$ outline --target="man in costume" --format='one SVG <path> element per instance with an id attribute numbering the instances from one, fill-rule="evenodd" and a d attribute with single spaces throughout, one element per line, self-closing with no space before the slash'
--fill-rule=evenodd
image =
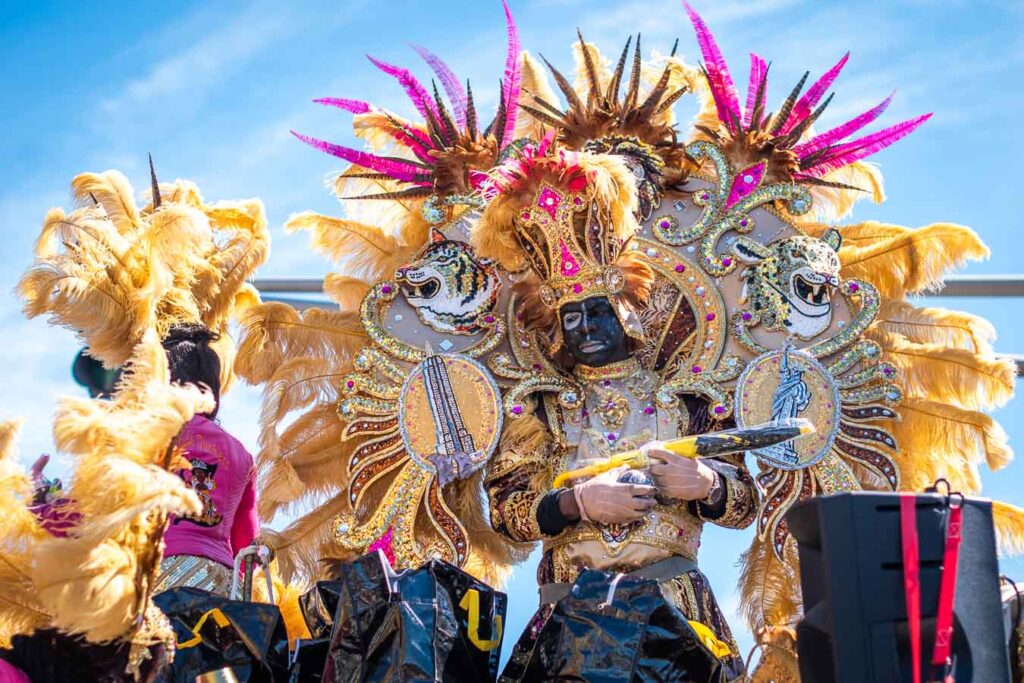
<path id="1" fill-rule="evenodd" d="M 584 568 L 633 573 L 660 581 L 664 592 L 688 619 L 707 624 L 732 652 L 725 663 L 731 677 L 741 675 L 742 665 L 732 636 L 696 560 L 704 521 L 739 529 L 751 524 L 757 507 L 757 494 L 742 462 L 688 460 L 659 447 L 659 441 L 722 428 L 702 398 L 689 396 L 666 409 L 655 403 L 658 375 L 642 367 L 636 355 L 640 332 L 638 305 L 646 299 L 654 277 L 650 268 L 623 249 L 637 230 L 637 196 L 629 169 L 622 157 L 563 151 L 507 164 L 500 176 L 500 192 L 483 216 L 477 251 L 514 267 L 516 259 L 526 259 L 531 272 L 518 286 L 521 303 L 517 312 L 527 330 L 538 332 L 550 342 L 550 355 L 556 367 L 572 374 L 583 391 L 582 402 L 571 410 L 540 398 L 531 414 L 519 417 L 506 431 L 487 478 L 494 527 L 517 542 L 543 541 L 544 555 L 538 571 L 542 620 Z M 560 489 L 552 486 L 553 477 L 586 461 L 642 446 L 653 462 L 648 472 L 615 469 Z M 535 629 L 526 633 L 513 657 L 527 657 Z"/>
<path id="2" fill-rule="evenodd" d="M 738 527 L 756 519 L 756 537 L 743 557 L 738 602 L 769 660 L 792 648 L 791 629 L 800 617 L 796 556 L 783 516 L 795 502 L 841 490 L 920 490 L 942 475 L 964 492 L 978 490 L 977 462 L 1000 468 L 1011 458 L 1003 432 L 986 413 L 1012 394 L 1013 368 L 993 355 L 988 324 L 964 313 L 914 307 L 904 297 L 936 286 L 948 269 L 987 252 L 975 233 L 960 226 L 939 223 L 918 229 L 868 222 L 838 225 L 860 198 L 884 199 L 881 174 L 864 160 L 920 127 L 927 115 L 862 134 L 887 109 L 890 99 L 834 127 L 816 130 L 847 56 L 814 80 L 806 75 L 773 110 L 769 105 L 768 62 L 754 53 L 744 102 L 709 27 L 688 7 L 704 67 L 693 68 L 674 55 L 645 62 L 638 39 L 610 61 L 580 38 L 574 75 L 551 70 L 555 89 L 519 40 L 507 9 L 509 40 L 498 114 L 480 131 L 471 94 L 435 55 L 421 51 L 445 92 L 430 93 L 409 70 L 375 60 L 373 65 L 402 84 L 423 121 L 406 120 L 360 99 L 328 98 L 320 102 L 349 112 L 368 152 L 300 136 L 307 143 L 350 164 L 333 185 L 346 207 L 346 219 L 303 213 L 288 227 L 307 230 L 338 267 L 324 283 L 338 310 L 299 312 L 276 302 L 251 309 L 239 358 L 240 376 L 265 388 L 261 499 L 265 517 L 283 505 L 309 501 L 311 510 L 273 540 L 285 573 L 312 577 L 370 549 L 392 550 L 397 568 L 418 567 L 428 556 L 440 556 L 493 584 L 538 539 L 547 545 L 539 573 L 547 604 L 586 566 L 620 572 L 653 567 L 676 605 L 730 646 L 733 641 L 693 560 L 703 521 Z M 452 481 L 434 456 L 435 426 L 410 380 L 432 352 L 479 380 L 451 383 L 456 388 L 499 387 L 473 398 L 474 416 L 491 415 L 474 440 L 484 468 Z M 659 451 L 656 441 L 737 424 L 749 427 L 794 412 L 816 425 L 817 436 L 794 442 L 795 466 L 758 462 L 759 502 L 739 462 L 684 463 Z M 609 473 L 557 490 L 555 475 L 595 458 L 646 445 L 654 465 L 646 472 Z M 678 130 L 672 106 L 689 91 L 700 106 L 689 131 Z M 481 473 L 491 498 L 491 529 L 478 510 Z M 1019 537 L 1022 516 L 1003 513 L 1005 537 Z M 436 276 L 463 262 L 474 276 L 457 280 Z M 490 454 L 494 412 L 502 414 L 500 445 Z M 527 647 L 547 616 L 543 608 L 520 644 Z M 424 302 L 437 310 L 459 309 L 454 319 L 425 316 Z M 740 671 L 734 645 L 725 657 L 729 676 Z M 774 680 L 797 680 L 793 657 L 785 671 Z"/>

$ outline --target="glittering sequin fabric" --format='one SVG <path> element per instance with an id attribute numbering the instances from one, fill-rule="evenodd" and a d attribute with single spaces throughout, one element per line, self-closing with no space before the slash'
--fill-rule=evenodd
<path id="1" fill-rule="evenodd" d="M 184 586 L 197 588 L 221 595 L 227 595 L 231 584 L 231 572 L 226 566 L 204 557 L 188 555 L 176 555 L 162 560 L 155 592 L 159 593 L 174 588 Z"/>

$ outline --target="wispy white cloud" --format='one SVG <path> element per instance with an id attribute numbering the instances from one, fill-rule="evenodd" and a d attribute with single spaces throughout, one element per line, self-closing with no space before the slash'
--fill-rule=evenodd
<path id="1" fill-rule="evenodd" d="M 252 59 L 262 53 L 268 45 L 295 30 L 294 25 L 284 21 L 280 9 L 261 4 L 246 11 L 197 39 L 195 43 L 188 45 L 150 66 L 147 72 L 125 84 L 116 95 L 102 99 L 98 106 L 104 115 L 113 115 L 140 107 L 158 106 L 172 98 L 203 98 L 211 88 L 230 79 Z"/>

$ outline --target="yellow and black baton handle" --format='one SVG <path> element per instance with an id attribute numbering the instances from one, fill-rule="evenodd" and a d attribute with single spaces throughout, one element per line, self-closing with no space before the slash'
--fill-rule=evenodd
<path id="1" fill-rule="evenodd" d="M 738 428 L 705 434 L 688 436 L 663 442 L 661 448 L 687 458 L 706 458 L 759 449 L 785 442 L 815 432 L 813 424 L 805 419 L 797 418 L 778 422 L 770 422 L 746 428 Z M 645 450 L 638 449 L 619 453 L 581 468 L 560 473 L 554 480 L 553 487 L 558 488 L 575 479 L 588 478 L 625 465 L 632 469 L 644 468 L 650 464 Z"/>

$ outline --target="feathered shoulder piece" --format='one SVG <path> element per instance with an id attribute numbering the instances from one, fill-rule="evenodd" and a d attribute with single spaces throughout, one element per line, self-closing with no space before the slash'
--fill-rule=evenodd
<path id="1" fill-rule="evenodd" d="M 28 317 L 47 315 L 52 323 L 73 329 L 87 345 L 91 354 L 109 367 L 123 365 L 147 329 L 154 328 L 160 336 L 177 323 L 201 323 L 218 333 L 226 332 L 226 322 L 234 310 L 258 300 L 257 292 L 246 281 L 269 255 L 269 237 L 263 205 L 259 200 L 206 203 L 192 182 L 180 180 L 160 187 L 152 174 L 152 202 L 139 208 L 132 187 L 120 172 L 83 173 L 72 181 L 72 193 L 78 206 L 69 213 L 55 208 L 48 213 L 35 247 L 35 262 L 17 284 Z"/>
<path id="2" fill-rule="evenodd" d="M 892 100 L 892 94 L 872 108 L 824 132 L 814 133 L 812 127 L 825 111 L 835 94 L 828 91 L 848 61 L 849 52 L 804 91 L 810 72 L 806 72 L 775 112 L 768 111 L 768 74 L 770 64 L 753 52 L 746 101 L 741 105 L 738 92 L 724 58 L 708 26 L 692 7 L 684 3 L 695 30 L 704 63 L 702 67 L 717 117 L 713 124 L 708 116 L 696 127 L 701 135 L 722 148 L 732 168 L 743 169 L 763 165 L 762 173 L 769 183 L 796 182 L 827 191 L 815 198 L 819 211 L 825 209 L 823 200 L 830 199 L 843 207 L 835 212 L 839 218 L 853 203 L 849 197 L 833 195 L 873 191 L 877 201 L 882 199 L 880 180 L 871 168 L 858 167 L 858 162 L 891 145 L 912 132 L 932 116 L 925 114 L 860 137 L 851 138 L 882 115 Z"/>

